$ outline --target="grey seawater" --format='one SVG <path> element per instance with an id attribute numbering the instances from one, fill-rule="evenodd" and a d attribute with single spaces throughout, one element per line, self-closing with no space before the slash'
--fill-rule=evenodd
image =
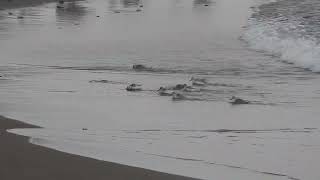
<path id="1" fill-rule="evenodd" d="M 319 75 L 294 64 L 284 63 L 277 54 L 252 50 L 248 44 L 240 38 L 245 34 L 250 37 L 256 33 L 249 28 L 248 18 L 256 18 L 256 13 L 251 17 L 250 7 L 255 6 L 256 2 L 251 0 L 147 0 L 138 2 L 134 0 L 94 0 L 66 2 L 62 8 L 56 8 L 56 3 L 39 6 L 0 11 L 0 78 L 1 114 L 44 127 L 36 130 L 11 130 L 16 133 L 30 136 L 33 143 L 68 152 L 119 163 L 204 179 L 241 179 L 254 180 L 285 179 L 318 180 L 319 150 L 319 104 L 320 94 Z M 185 98 L 174 102 L 170 96 L 160 96 L 157 91 L 161 87 L 173 86 L 185 83 L 192 86 L 191 77 L 203 78 L 208 81 L 202 86 L 193 86 L 192 91 L 181 92 Z M 230 105 L 229 100 L 233 95 L 251 101 L 250 105 Z M 142 92 L 126 92 L 125 87 L 132 83 L 142 84 Z M 138 70 L 131 67 L 140 63 L 146 67 Z"/>
<path id="2" fill-rule="evenodd" d="M 245 38 L 253 48 L 270 52 L 279 56 L 288 63 L 292 63 L 296 65 L 316 72 L 320 72 L 320 66 L 319 59 L 320 55 L 319 38 L 320 38 L 319 33 L 320 24 L 319 19 L 320 15 L 319 13 L 320 6 L 319 1 L 313 0 L 283 0 L 279 1 L 264 4 L 254 9 L 255 12 L 250 20 L 248 32 L 244 36 Z"/>

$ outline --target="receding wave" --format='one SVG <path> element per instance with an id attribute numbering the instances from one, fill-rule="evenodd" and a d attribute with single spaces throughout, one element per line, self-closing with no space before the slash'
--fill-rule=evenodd
<path id="1" fill-rule="evenodd" d="M 99 71 L 107 71 L 128 72 L 134 72 L 147 73 L 168 74 L 191 74 L 212 75 L 225 73 L 228 74 L 228 73 L 232 74 L 235 73 L 231 70 L 225 69 L 225 72 L 224 70 L 214 71 L 207 70 L 207 71 L 202 69 L 186 68 L 180 69 L 172 67 L 171 68 L 161 67 L 150 67 L 142 69 L 133 69 L 132 67 L 128 66 L 79 66 L 67 67 L 55 66 L 51 66 L 51 68 L 64 69 L 78 70 Z"/>
<path id="2" fill-rule="evenodd" d="M 320 46 L 319 42 L 320 34 L 320 20 L 319 22 L 320 14 L 320 2 L 315 0 L 283 0 L 281 1 L 276 1 L 262 5 L 256 8 L 252 16 L 249 20 L 247 29 L 243 36 L 243 37 L 249 44 L 253 48 L 257 50 L 262 50 L 276 55 L 285 61 L 316 72 L 320 72 Z"/>
<path id="3" fill-rule="evenodd" d="M 143 68 L 134 68 L 135 65 L 127 66 L 129 65 L 100 65 L 68 66 L 43 65 L 29 64 L 14 64 L 17 65 L 28 66 L 32 67 L 45 68 L 60 69 L 71 70 L 94 71 L 102 71 L 125 72 L 125 73 L 132 72 L 146 73 L 163 74 L 185 74 L 192 75 L 190 74 L 203 75 L 219 75 L 236 76 L 248 74 L 248 70 L 240 68 L 236 68 L 206 67 L 190 67 L 186 66 L 184 67 L 178 66 L 180 67 L 172 66 L 168 67 L 154 66 L 149 66 L 141 65 L 145 67 Z M 136 64 L 139 65 L 141 64 Z"/>

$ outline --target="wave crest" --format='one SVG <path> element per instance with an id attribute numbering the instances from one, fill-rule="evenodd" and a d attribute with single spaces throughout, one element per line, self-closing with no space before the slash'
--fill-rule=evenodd
<path id="1" fill-rule="evenodd" d="M 272 3 L 267 11 L 266 8 L 259 8 L 258 12 L 254 13 L 252 17 L 249 20 L 247 28 L 242 38 L 247 41 L 251 48 L 258 50 L 262 50 L 274 54 L 278 56 L 285 61 L 307 69 L 309 69 L 315 72 L 320 72 L 320 45 L 315 37 L 310 34 L 305 33 L 307 27 L 302 25 L 299 17 L 287 16 L 281 12 L 277 12 L 277 8 L 273 9 L 275 11 L 271 13 L 272 9 L 270 7 L 274 7 L 284 5 L 282 4 Z"/>

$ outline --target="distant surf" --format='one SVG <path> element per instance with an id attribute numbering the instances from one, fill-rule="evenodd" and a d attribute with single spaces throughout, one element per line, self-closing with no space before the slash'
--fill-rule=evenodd
<path id="1" fill-rule="evenodd" d="M 320 23 L 319 19 L 320 15 L 320 2 L 315 0 L 284 0 L 280 1 L 269 1 L 255 8 L 254 7 L 254 12 L 249 20 L 247 28 L 242 38 L 248 42 L 251 48 L 268 52 L 278 56 L 285 62 L 292 63 L 300 67 L 308 69 L 315 72 L 320 72 L 320 48 L 319 41 L 320 35 L 319 31 L 320 27 Z"/>

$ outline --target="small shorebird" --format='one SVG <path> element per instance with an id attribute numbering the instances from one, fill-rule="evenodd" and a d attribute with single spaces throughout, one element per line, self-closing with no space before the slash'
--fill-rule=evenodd
<path id="1" fill-rule="evenodd" d="M 131 84 L 125 88 L 127 89 L 125 90 L 130 91 L 141 91 L 142 90 L 141 85 L 137 84 Z"/>
<path id="2" fill-rule="evenodd" d="M 189 80 L 192 82 L 192 85 L 197 86 L 205 86 L 207 84 L 207 80 L 204 78 L 197 78 L 193 77 Z"/>
<path id="3" fill-rule="evenodd" d="M 229 102 L 233 105 L 248 104 L 250 104 L 250 102 L 246 100 L 244 100 L 240 98 L 238 98 L 234 96 L 233 96 L 230 98 L 231 102 Z"/>
<path id="4" fill-rule="evenodd" d="M 177 100 L 181 100 L 185 99 L 185 96 L 179 93 L 173 92 L 172 95 L 172 100 L 177 101 Z"/>

